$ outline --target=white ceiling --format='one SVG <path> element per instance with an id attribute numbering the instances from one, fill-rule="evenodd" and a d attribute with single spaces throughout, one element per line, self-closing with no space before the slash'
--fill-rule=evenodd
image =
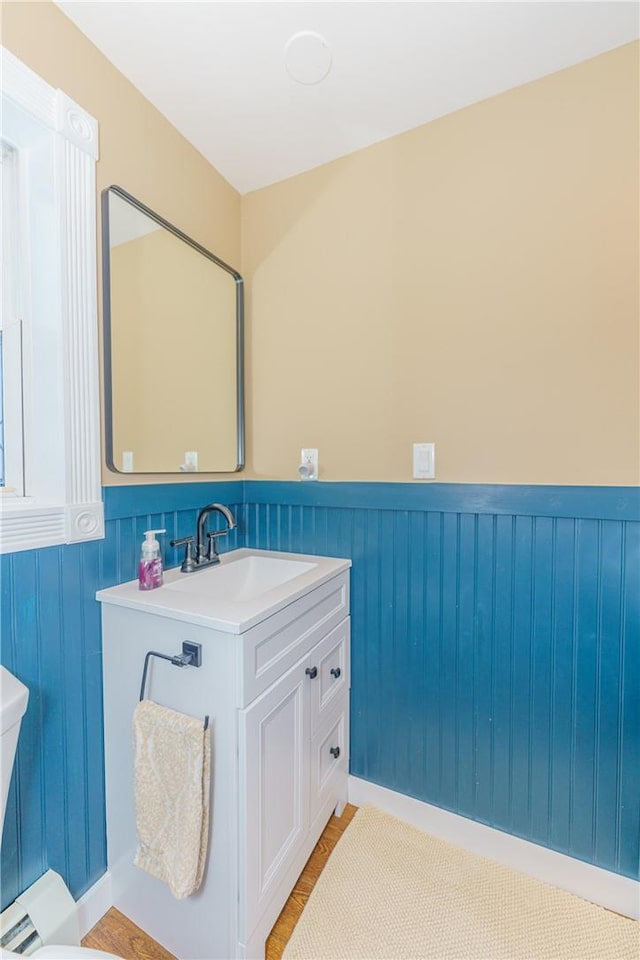
<path id="1" fill-rule="evenodd" d="M 58 2 L 58 6 L 241 194 L 301 172 L 491 96 L 627 43 L 640 35 L 638 3 L 591 0 L 564 2 L 454 2 L 242 2 L 93 2 Z M 322 34 L 332 52 L 332 70 L 322 83 L 306 86 L 292 80 L 285 67 L 284 48 L 294 33 L 309 30 Z"/>

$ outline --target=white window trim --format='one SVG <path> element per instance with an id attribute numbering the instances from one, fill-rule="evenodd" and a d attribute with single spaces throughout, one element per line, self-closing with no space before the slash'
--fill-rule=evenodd
<path id="1" fill-rule="evenodd" d="M 23 387 L 24 377 L 22 357 L 23 337 L 22 323 L 23 309 L 19 299 L 21 290 L 18 221 L 18 151 L 5 149 L 4 144 L 0 139 L 0 147 L 3 151 L 1 172 L 2 206 L 1 212 L 2 246 L 2 315 L 0 322 L 3 339 L 2 380 L 3 402 L 4 464 L 4 486 L 0 490 L 0 496 L 24 496 L 23 404 Z"/>
<path id="2" fill-rule="evenodd" d="M 64 435 L 58 439 L 57 450 L 64 479 L 64 492 L 51 498 L 45 495 L 0 499 L 0 552 L 4 553 L 104 538 L 104 519 L 101 484 L 96 254 L 96 194 L 95 169 L 98 152 L 98 128 L 95 120 L 61 91 L 51 87 L 5 48 L 0 47 L 2 95 L 49 129 L 55 136 L 55 183 L 59 249 L 52 252 L 60 264 L 60 296 L 61 350 L 60 383 L 64 399 Z"/>

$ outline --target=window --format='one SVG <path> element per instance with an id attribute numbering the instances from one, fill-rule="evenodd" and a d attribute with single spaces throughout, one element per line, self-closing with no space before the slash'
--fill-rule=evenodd
<path id="1" fill-rule="evenodd" d="M 0 551 L 5 552 L 98 538 L 104 535 L 100 480 L 99 411 L 97 355 L 95 164 L 97 153 L 97 127 L 94 120 L 59 90 L 54 90 L 6 50 L 2 49 L 2 327 L 0 332 L 2 359 L 2 484 L 0 488 Z"/>

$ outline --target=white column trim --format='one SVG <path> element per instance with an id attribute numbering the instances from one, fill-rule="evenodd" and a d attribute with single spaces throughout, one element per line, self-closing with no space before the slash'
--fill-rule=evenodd
<path id="1" fill-rule="evenodd" d="M 71 114 L 65 103 L 68 99 L 61 95 L 66 121 L 71 116 L 82 119 L 87 137 L 82 146 L 71 140 L 64 141 L 61 162 L 63 173 L 61 205 L 67 216 L 61 239 L 63 283 L 62 287 L 64 328 L 63 333 L 63 348 L 65 356 L 65 408 L 67 499 L 67 542 L 75 542 L 104 536 L 103 508 L 101 500 L 99 390 L 97 312 L 95 158 L 85 148 L 92 145 L 90 117 L 83 119 L 78 111 Z"/>

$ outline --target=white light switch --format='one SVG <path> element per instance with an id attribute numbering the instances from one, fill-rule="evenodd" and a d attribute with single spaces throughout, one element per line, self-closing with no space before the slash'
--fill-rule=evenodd
<path id="1" fill-rule="evenodd" d="M 133 451 L 123 451 L 122 456 L 122 472 L 133 472 L 134 467 L 133 458 Z"/>
<path id="2" fill-rule="evenodd" d="M 435 443 L 413 443 L 413 475 L 414 479 L 431 479 L 435 478 Z"/>

